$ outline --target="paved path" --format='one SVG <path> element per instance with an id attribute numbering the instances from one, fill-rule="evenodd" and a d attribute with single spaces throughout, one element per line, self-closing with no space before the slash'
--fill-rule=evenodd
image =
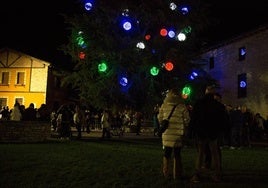
<path id="1" fill-rule="evenodd" d="M 141 135 L 136 135 L 136 133 L 130 132 L 126 132 L 122 135 L 124 136 L 112 136 L 111 139 L 114 140 L 121 140 L 125 141 L 130 140 L 140 140 L 157 142 L 161 142 L 161 138 L 157 136 L 154 136 L 152 132 L 147 132 L 139 134 Z M 102 134 L 102 130 L 91 130 L 91 132 L 90 133 L 82 132 L 82 140 L 96 140 L 101 139 Z M 268 141 L 265 141 L 261 142 L 251 142 L 251 145 L 257 147 L 268 147 Z M 72 129 L 72 135 L 74 140 L 77 136 L 77 132 L 75 128 L 73 126 Z M 52 133 L 52 138 L 57 138 L 57 133 L 53 132 Z"/>
<path id="2" fill-rule="evenodd" d="M 150 132 L 140 133 L 140 135 L 136 135 L 136 133 L 130 132 L 124 132 L 123 136 L 113 135 L 112 134 L 111 139 L 119 140 L 117 139 L 124 140 L 153 140 L 157 141 L 157 140 L 161 141 L 161 138 L 157 136 L 154 136 L 152 132 Z M 102 130 L 91 130 L 91 132 L 90 133 L 84 132 L 82 132 L 82 140 L 99 139 L 101 139 L 102 135 Z M 72 137 L 75 139 L 77 136 L 77 132 L 75 128 L 72 128 Z M 58 134 L 56 132 L 52 132 L 52 138 L 57 138 Z"/>

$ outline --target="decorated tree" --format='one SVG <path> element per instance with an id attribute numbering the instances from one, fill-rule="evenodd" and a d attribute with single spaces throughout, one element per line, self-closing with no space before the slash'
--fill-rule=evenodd
<path id="1" fill-rule="evenodd" d="M 140 110 L 148 108 L 162 100 L 163 93 L 168 89 L 172 87 L 182 88 L 189 80 L 192 75 L 192 70 L 191 61 L 194 56 L 199 51 L 202 39 L 200 34 L 208 24 L 206 16 L 207 10 L 207 6 L 199 1 L 180 1 L 158 0 L 145 1 L 143 0 L 119 0 L 115 1 L 101 0 L 80 0 L 79 4 L 81 11 L 73 16 L 66 16 L 66 21 L 70 26 L 71 36 L 68 44 L 65 46 L 64 51 L 71 56 L 74 64 L 73 69 L 66 76 L 64 83 L 70 85 L 78 93 L 81 100 L 86 102 L 97 108 L 114 107 L 122 107 L 129 106 Z M 186 95 L 189 95 L 189 89 Z"/>

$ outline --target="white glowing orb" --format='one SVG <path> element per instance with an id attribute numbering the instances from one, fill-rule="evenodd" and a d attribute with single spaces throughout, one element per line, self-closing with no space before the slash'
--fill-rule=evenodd
<path id="1" fill-rule="evenodd" d="M 86 2 L 84 8 L 88 11 L 90 11 L 91 10 L 93 6 L 92 3 L 88 2 Z"/>
<path id="2" fill-rule="evenodd" d="M 171 29 L 168 33 L 168 35 L 170 38 L 174 38 L 175 36 L 175 32 L 172 30 Z"/>
<path id="3" fill-rule="evenodd" d="M 178 40 L 181 41 L 185 41 L 186 39 L 186 35 L 183 33 L 179 33 L 177 37 Z"/>
<path id="4" fill-rule="evenodd" d="M 175 10 L 177 7 L 177 5 L 173 2 L 170 3 L 170 8 L 171 10 Z"/>
<path id="5" fill-rule="evenodd" d="M 126 31 L 130 30 L 132 26 L 130 22 L 128 21 L 127 21 L 123 23 L 123 27 Z"/>
<path id="6" fill-rule="evenodd" d="M 138 42 L 136 46 L 137 48 L 141 49 L 145 49 L 145 44 L 142 42 Z"/>

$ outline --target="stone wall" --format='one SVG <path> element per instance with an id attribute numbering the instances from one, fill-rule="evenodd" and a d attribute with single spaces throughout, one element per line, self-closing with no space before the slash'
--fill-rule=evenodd
<path id="1" fill-rule="evenodd" d="M 202 55 L 202 59 L 209 61 L 210 57 L 214 59 L 214 68 L 210 68 L 209 63 L 204 65 L 203 69 L 219 82 L 220 86 L 219 92 L 223 95 L 222 99 L 223 103 L 232 105 L 233 107 L 245 105 L 254 113 L 260 113 L 265 119 L 268 114 L 268 44 L 268 28 L 264 28 L 241 36 L 220 45 L 216 46 L 203 54 Z M 243 98 L 238 98 L 238 75 L 246 73 L 247 79 L 247 96 Z M 246 50 L 245 60 L 239 60 L 239 49 L 244 47 Z"/>
<path id="2" fill-rule="evenodd" d="M 49 122 L 35 121 L 0 121 L 0 142 L 41 142 L 47 140 L 51 137 L 51 129 L 50 124 Z"/>

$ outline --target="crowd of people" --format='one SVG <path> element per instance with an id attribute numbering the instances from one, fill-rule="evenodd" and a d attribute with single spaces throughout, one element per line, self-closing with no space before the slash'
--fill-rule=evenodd
<path id="1" fill-rule="evenodd" d="M 238 149 L 242 147 L 251 147 L 252 141 L 257 141 L 268 135 L 268 120 L 262 117 L 260 113 L 253 114 L 246 106 L 233 107 L 222 103 L 221 96 L 216 90 L 214 86 L 207 86 L 204 92 L 204 96 L 196 101 L 192 106 L 186 104 L 178 89 L 173 88 L 169 90 L 161 105 L 156 105 L 153 110 L 152 115 L 152 123 L 154 130 L 153 135 L 157 136 L 161 120 L 169 119 L 169 126 L 161 135 L 163 150 L 162 172 L 164 177 L 176 179 L 184 178 L 183 165 L 182 163 L 181 152 L 186 143 L 185 140 L 190 139 L 194 141 L 194 145 L 197 150 L 197 155 L 194 167 L 195 171 L 191 179 L 192 182 L 199 182 L 205 169 L 213 175 L 211 177 L 214 182 L 220 182 L 222 173 L 222 160 L 221 147 L 226 146 L 232 149 Z M 60 139 L 70 139 L 72 136 L 71 126 L 76 127 L 77 131 L 77 139 L 81 139 L 83 131 L 89 133 L 93 129 L 98 129 L 102 130 L 101 138 L 111 138 L 112 130 L 117 129 L 121 130 L 125 127 L 135 126 L 136 136 L 140 135 L 142 123 L 145 118 L 142 112 L 127 109 L 121 112 L 113 112 L 107 109 L 97 112 L 89 111 L 85 107 L 78 104 L 70 104 L 56 105 L 50 111 L 44 103 L 37 109 L 32 102 L 27 108 L 16 101 L 11 111 L 8 107 L 3 107 L 0 112 L 1 115 L 0 120 L 25 121 L 46 121 L 50 122 L 52 130 L 58 133 Z M 172 114 L 170 118 L 167 117 Z"/>
<path id="2" fill-rule="evenodd" d="M 162 120 L 166 119 L 175 105 L 175 109 L 169 121 L 169 125 L 165 132 L 162 134 L 163 156 L 162 169 L 164 177 L 176 179 L 184 178 L 183 171 L 183 166 L 181 156 L 181 149 L 188 143 L 184 141 L 187 140 L 192 139 L 197 151 L 197 157 L 194 165 L 195 169 L 194 173 L 190 180 L 195 183 L 200 181 L 204 172 L 208 172 L 211 176 L 212 181 L 217 182 L 221 182 L 222 170 L 222 158 L 221 149 L 224 145 L 232 149 L 238 149 L 242 147 L 251 147 L 252 141 L 256 141 L 259 139 L 263 139 L 268 132 L 268 120 L 266 120 L 258 113 L 254 114 L 245 106 L 233 108 L 231 105 L 226 105 L 222 103 L 220 94 L 216 92 L 216 88 L 213 86 L 207 86 L 204 92 L 204 97 L 199 99 L 191 106 L 187 105 L 183 100 L 178 89 L 170 89 L 167 94 L 161 106 L 157 105 L 154 110 L 154 114 L 153 119 L 155 130 L 159 129 L 159 124 Z"/>
<path id="3" fill-rule="evenodd" d="M 6 120 L 17 121 L 46 121 L 50 122 L 52 130 L 53 131 L 58 133 L 58 137 L 62 139 L 70 139 L 72 136 L 72 127 L 75 127 L 77 130 L 77 139 L 81 139 L 82 135 L 82 132 L 90 133 L 90 130 L 94 129 L 103 131 L 102 138 L 110 138 L 114 130 L 120 130 L 122 135 L 125 127 L 130 127 L 135 128 L 136 135 L 140 135 L 142 123 L 144 119 L 143 113 L 136 111 L 132 109 L 126 109 L 121 112 L 112 112 L 111 110 L 107 109 L 96 111 L 98 110 L 88 110 L 85 106 L 78 104 L 71 103 L 59 105 L 58 103 L 55 103 L 51 110 L 43 103 L 40 108 L 36 108 L 32 102 L 26 109 L 25 106 L 15 102 L 14 106 L 10 109 L 6 106 L 2 108 L 0 112 L 1 116 L 0 119 L 6 121 Z"/>
<path id="4" fill-rule="evenodd" d="M 50 121 L 50 112 L 45 103 L 40 106 L 40 108 L 36 108 L 34 104 L 32 103 L 27 107 L 18 103 L 16 101 L 12 109 L 8 109 L 10 108 L 6 106 L 2 108 L 0 112 L 1 116 L 1 120 L 6 120 L 21 121 L 35 121 L 37 120 L 42 121 Z"/>

